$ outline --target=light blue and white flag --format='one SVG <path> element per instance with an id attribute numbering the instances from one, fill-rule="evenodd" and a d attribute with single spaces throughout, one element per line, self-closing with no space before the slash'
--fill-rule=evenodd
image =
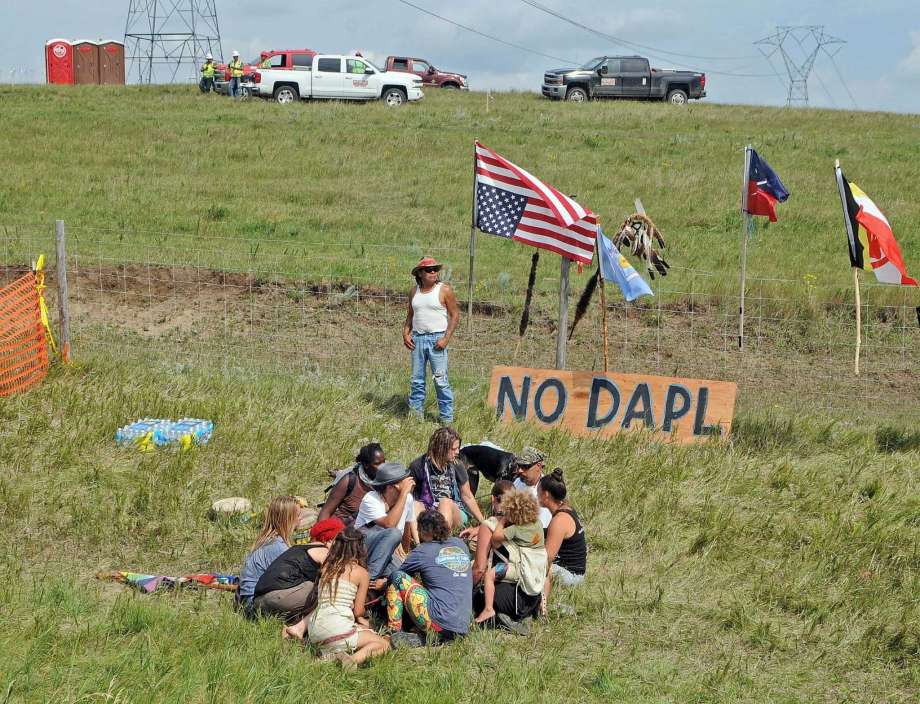
<path id="1" fill-rule="evenodd" d="M 626 300 L 630 302 L 644 295 L 654 295 L 648 284 L 604 234 L 598 225 L 598 240 L 599 262 L 601 275 L 604 280 L 615 282 L 620 288 Z"/>

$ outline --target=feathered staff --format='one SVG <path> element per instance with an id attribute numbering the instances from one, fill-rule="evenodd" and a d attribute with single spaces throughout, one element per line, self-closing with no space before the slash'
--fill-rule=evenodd
<path id="1" fill-rule="evenodd" d="M 589 278 L 577 304 L 576 309 L 567 339 L 571 340 L 576 326 L 586 312 L 594 293 L 600 278 L 600 267 L 594 275 Z"/>
<path id="2" fill-rule="evenodd" d="M 669 266 L 653 246 L 656 241 L 663 250 L 666 245 L 660 232 L 650 218 L 643 214 L 636 212 L 626 218 L 612 241 L 619 250 L 625 247 L 631 249 L 632 253 L 647 262 L 646 268 L 651 278 L 654 279 L 656 270 L 661 276 L 666 276 Z"/>
<path id="3" fill-rule="evenodd" d="M 536 272 L 539 259 L 539 252 L 533 252 L 531 265 L 523 310 L 519 328 L 519 337 L 514 356 L 515 363 L 516 362 L 522 343 L 523 338 L 529 325 L 530 309 L 536 277 Z"/>

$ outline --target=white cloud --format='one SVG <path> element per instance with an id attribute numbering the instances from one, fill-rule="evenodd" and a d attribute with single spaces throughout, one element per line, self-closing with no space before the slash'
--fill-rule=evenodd
<path id="1" fill-rule="evenodd" d="M 899 68 L 908 75 L 920 77 L 920 31 L 912 31 L 910 34 L 912 48 L 908 54 L 899 64 Z"/>

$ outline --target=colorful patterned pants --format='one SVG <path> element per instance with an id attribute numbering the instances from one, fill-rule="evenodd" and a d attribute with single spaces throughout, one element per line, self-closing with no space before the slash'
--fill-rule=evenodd
<path id="1" fill-rule="evenodd" d="M 390 575 L 390 583 L 385 594 L 389 627 L 393 630 L 402 630 L 404 612 L 408 615 L 413 625 L 423 633 L 432 632 L 438 633 L 442 630 L 431 618 L 428 607 L 430 596 L 427 590 L 417 581 L 412 578 L 405 572 L 397 570 Z"/>

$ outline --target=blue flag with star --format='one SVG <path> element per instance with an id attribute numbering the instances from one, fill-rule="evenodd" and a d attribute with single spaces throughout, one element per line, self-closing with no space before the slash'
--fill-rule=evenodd
<path id="1" fill-rule="evenodd" d="M 649 286 L 637 271 L 630 265 L 628 261 L 598 227 L 598 240 L 599 262 L 601 275 L 604 280 L 615 282 L 620 288 L 626 300 L 630 302 L 644 295 L 654 295 Z"/>

